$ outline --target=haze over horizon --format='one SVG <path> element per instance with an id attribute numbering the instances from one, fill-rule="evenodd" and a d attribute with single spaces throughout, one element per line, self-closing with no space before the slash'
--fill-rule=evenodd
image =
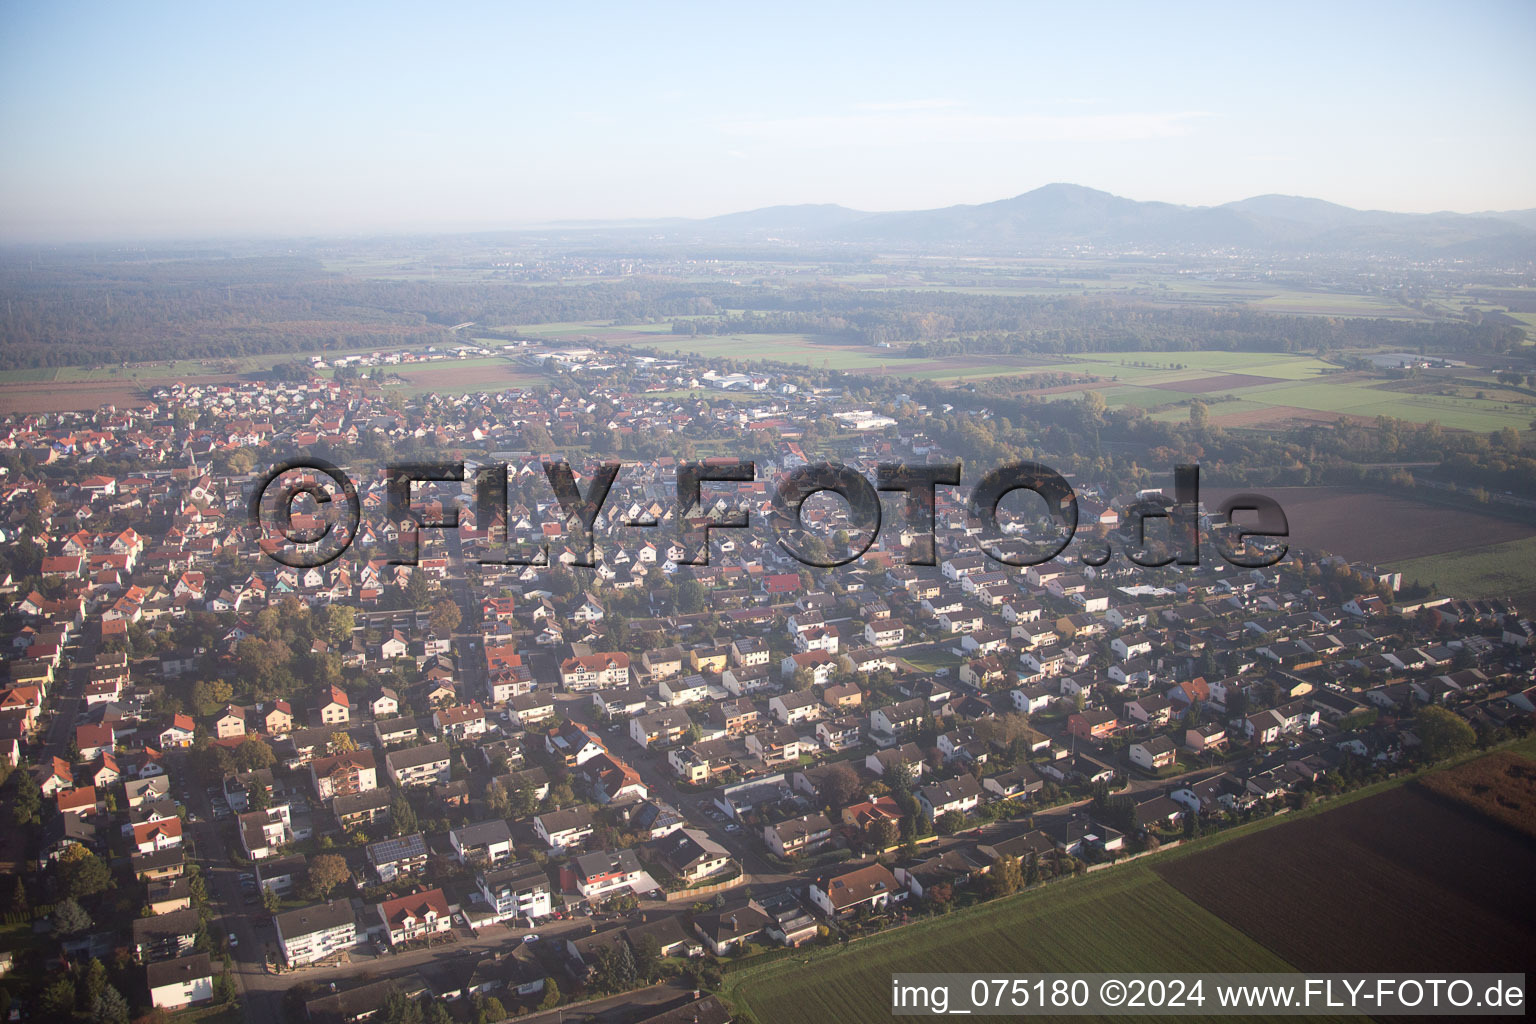
<path id="1" fill-rule="evenodd" d="M 1363 210 L 1473 212 L 1536 208 L 1535 6 L 1502 1 L 1449 10 L 1429 5 L 1301 6 L 1285 15 L 1217 8 L 1164 12 L 1117 5 L 1088 17 L 1043 8 L 977 7 L 945 19 L 922 7 L 784 8 L 763 12 L 600 9 L 586 15 L 463 4 L 424 17 L 403 5 L 316 10 L 281 4 L 249 12 L 170 4 L 155 7 L 6 5 L 0 24 L 0 242 L 483 231 L 562 221 L 711 216 L 783 204 L 832 203 L 875 212 L 997 201 L 1054 182 L 1071 182 L 1129 198 L 1207 207 L 1265 194 L 1303 195 Z"/>

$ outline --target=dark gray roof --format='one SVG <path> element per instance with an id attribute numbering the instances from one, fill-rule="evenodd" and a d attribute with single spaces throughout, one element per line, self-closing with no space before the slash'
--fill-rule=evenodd
<path id="1" fill-rule="evenodd" d="M 452 830 L 461 847 L 472 847 L 511 841 L 510 831 L 504 819 L 491 819 Z"/>
<path id="2" fill-rule="evenodd" d="M 164 986 L 176 984 L 184 984 L 199 979 L 211 977 L 213 973 L 209 955 L 205 953 L 197 953 L 192 955 L 148 964 L 146 970 L 148 986 L 151 990 Z"/>
<path id="3" fill-rule="evenodd" d="M 349 902 L 342 900 L 303 908 L 278 915 L 274 920 L 280 934 L 286 939 L 353 924 L 355 916 Z"/>

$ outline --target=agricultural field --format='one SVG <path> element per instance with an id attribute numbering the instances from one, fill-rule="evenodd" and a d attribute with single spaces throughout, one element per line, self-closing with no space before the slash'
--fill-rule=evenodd
<path id="1" fill-rule="evenodd" d="M 695 355 L 705 358 L 770 361 L 813 368 L 938 379 L 975 379 L 1026 372 L 1048 366 L 1048 359 L 1023 356 L 981 356 L 952 359 L 908 359 L 895 350 L 856 344 L 838 344 L 804 334 L 743 334 L 680 336 L 671 334 L 668 324 L 611 325 L 600 322 L 557 323 L 511 327 L 523 335 L 541 337 L 557 343 L 577 344 L 586 339 L 604 345 L 641 347 L 667 355 Z"/>
<path id="2" fill-rule="evenodd" d="M 1261 297 L 1255 304 L 1261 311 L 1297 315 L 1347 316 L 1404 319 L 1425 319 L 1423 314 L 1385 296 L 1299 290 L 1283 290 Z"/>
<path id="3" fill-rule="evenodd" d="M 1035 394 L 1073 401 L 1085 390 L 1098 390 L 1111 408 L 1134 406 L 1149 410 L 1154 419 L 1173 422 L 1186 420 L 1191 399 L 1205 399 L 1213 425 L 1231 428 L 1257 428 L 1293 422 L 1333 422 L 1342 417 L 1369 423 L 1383 415 L 1418 423 L 1436 421 L 1446 428 L 1489 432 L 1509 427 L 1525 431 L 1536 416 L 1536 400 L 1525 394 L 1463 377 L 1403 382 L 1364 372 L 1350 372 L 1310 355 L 1257 352 L 1194 351 L 1170 353 L 970 356 L 927 359 L 906 359 L 898 351 L 829 342 L 804 334 L 744 334 L 690 337 L 671 335 L 667 324 L 615 325 L 598 322 L 529 325 L 516 328 L 522 333 L 560 341 L 643 347 L 667 354 L 696 355 L 707 358 L 756 359 L 865 374 L 910 377 L 955 385 L 1040 372 L 1081 375 L 1081 382 L 1033 389 Z"/>
<path id="4" fill-rule="evenodd" d="M 890 976 L 895 971 L 919 969 L 932 972 L 999 971 L 1227 971 L 1288 972 L 1292 966 L 1176 891 L 1147 866 L 1128 865 L 1084 878 L 973 907 L 923 925 L 886 932 L 840 951 L 818 956 L 812 971 L 791 960 L 778 962 L 740 982 L 731 999 L 761 1024 L 819 1024 L 831 1020 L 852 1024 L 888 1020 Z"/>
<path id="5" fill-rule="evenodd" d="M 1309 551 L 1325 551 L 1402 570 L 1406 580 L 1414 576 L 1407 568 L 1411 563 L 1430 562 L 1455 567 L 1484 543 L 1528 545 L 1532 558 L 1536 560 L 1536 525 L 1404 496 L 1342 487 L 1269 487 L 1261 490 L 1279 503 L 1286 513 L 1292 543 Z M 1216 509 L 1225 498 L 1248 488 L 1202 487 L 1201 497 L 1207 509 Z M 1436 578 L 1448 593 L 1463 594 L 1455 585 L 1467 581 L 1467 577 L 1426 576 L 1421 569 L 1417 574 L 1427 583 Z M 1535 578 L 1536 562 L 1527 563 L 1523 570 L 1527 580 Z"/>
<path id="6" fill-rule="evenodd" d="M 0 414 L 96 408 L 105 403 L 127 408 L 145 403 L 148 389 L 178 381 L 188 384 L 226 383 L 289 361 L 307 361 L 310 353 L 273 353 L 260 355 L 206 360 L 176 360 L 120 366 L 46 368 L 0 371 Z M 410 394 L 438 391 L 466 391 L 525 386 L 548 380 L 542 372 L 498 355 L 385 366 L 385 371 L 396 379 L 388 387 Z M 378 351 L 378 347 L 322 352 L 327 358 L 348 353 Z"/>
<path id="7" fill-rule="evenodd" d="M 1505 751 L 1468 762 L 1447 770 L 1424 775 L 1418 783 L 1431 792 L 1506 825 L 1536 840 L 1536 761 Z"/>
<path id="8" fill-rule="evenodd" d="M 307 362 L 311 354 L 323 355 L 328 360 L 341 355 L 363 353 L 401 347 L 397 345 L 379 345 L 310 352 L 280 352 L 212 359 L 188 359 L 91 366 L 72 366 L 0 371 L 0 385 L 19 383 L 97 383 L 135 382 L 145 387 L 193 378 L 217 377 L 223 379 L 236 375 L 264 371 L 284 362 Z"/>
<path id="9" fill-rule="evenodd" d="M 8 384 L 0 385 L 0 415 L 15 413 L 38 413 L 77 410 L 93 410 L 109 404 L 119 408 L 129 408 L 144 405 L 148 400 L 144 394 L 142 385 L 129 381 L 115 383 L 86 383 Z"/>
<path id="10" fill-rule="evenodd" d="M 1183 895 L 1301 971 L 1487 971 L 1536 944 L 1536 892 L 1527 882 L 1536 865 L 1536 846 L 1500 826 L 1411 787 L 1394 788 L 1302 820 L 1233 839 L 1184 857 L 1171 857 L 1158 865 L 1155 872 Z"/>
<path id="11" fill-rule="evenodd" d="M 1536 538 L 1528 535 L 1518 539 L 1466 547 L 1448 552 L 1403 558 L 1385 563 L 1387 568 L 1402 572 L 1406 582 L 1436 583 L 1442 592 L 1472 598 L 1510 598 L 1522 609 L 1536 604 Z M 1459 526 L 1457 536 L 1480 542 L 1491 539 L 1474 526 Z"/>
<path id="12" fill-rule="evenodd" d="M 408 394 L 473 392 L 531 386 L 538 383 L 547 383 L 549 378 L 537 369 L 512 362 L 505 358 L 493 356 L 391 366 L 384 368 L 391 376 L 401 378 L 386 385 L 387 389 L 403 391 Z"/>
<path id="13" fill-rule="evenodd" d="M 27 413 L 72 410 L 93 410 L 106 403 L 125 408 L 145 404 L 147 390 L 179 381 L 188 384 L 228 383 L 246 374 L 269 370 L 278 363 L 307 360 L 309 353 L 270 353 L 259 355 L 212 359 L 168 360 L 124 365 L 76 366 L 0 371 L 0 415 L 13 412 Z M 353 352 L 370 352 L 375 348 L 358 348 L 325 353 L 328 357 Z"/>

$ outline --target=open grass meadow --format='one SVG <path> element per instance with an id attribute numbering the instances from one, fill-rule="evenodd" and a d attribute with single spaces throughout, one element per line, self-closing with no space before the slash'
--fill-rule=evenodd
<path id="1" fill-rule="evenodd" d="M 1536 605 L 1536 537 L 1528 537 L 1500 543 L 1393 561 L 1388 567 L 1403 573 L 1405 581 L 1436 585 L 1440 592 L 1470 598 L 1511 598 L 1524 610 Z"/>

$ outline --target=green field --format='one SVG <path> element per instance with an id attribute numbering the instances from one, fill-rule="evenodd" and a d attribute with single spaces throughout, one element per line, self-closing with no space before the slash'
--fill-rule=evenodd
<path id="1" fill-rule="evenodd" d="M 896 971 L 955 972 L 998 971 L 1011 972 L 1176 971 L 1291 972 L 1293 967 L 1175 890 L 1146 866 L 1133 864 L 963 910 L 922 925 L 888 931 L 843 950 L 816 955 L 814 969 L 808 971 L 793 959 L 744 974 L 732 993 L 733 1003 L 761 1024 L 821 1024 L 826 1021 L 849 1023 L 888 1020 L 891 976 Z"/>
<path id="2" fill-rule="evenodd" d="M 550 378 L 539 369 L 521 364 L 501 356 L 489 356 L 384 367 L 387 374 L 401 378 L 387 382 L 385 389 L 411 395 L 427 393 L 456 394 L 530 386 L 549 382 Z"/>
<path id="3" fill-rule="evenodd" d="M 1388 567 L 1403 573 L 1405 582 L 1419 582 L 1438 585 L 1440 593 L 1467 598 L 1509 597 L 1524 609 L 1536 604 L 1536 536 L 1488 546 L 1476 547 L 1390 563 Z"/>

